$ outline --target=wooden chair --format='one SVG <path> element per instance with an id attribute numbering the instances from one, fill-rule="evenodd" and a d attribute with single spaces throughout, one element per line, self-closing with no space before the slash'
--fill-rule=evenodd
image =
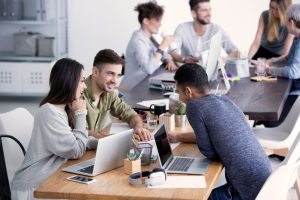
<path id="1" fill-rule="evenodd" d="M 273 154 L 279 155 L 282 156 L 286 156 L 290 148 L 300 131 L 300 98 L 297 98 L 297 99 L 283 123 L 277 127 L 273 128 L 267 128 L 257 127 L 253 128 L 253 130 L 258 140 L 265 150 L 268 155 Z"/>

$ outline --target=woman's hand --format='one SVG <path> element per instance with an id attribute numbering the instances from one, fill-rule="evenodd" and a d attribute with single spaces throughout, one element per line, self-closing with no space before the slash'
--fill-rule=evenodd
<path id="1" fill-rule="evenodd" d="M 75 100 L 70 104 L 69 105 L 70 109 L 74 112 L 78 111 L 82 111 L 85 112 L 86 110 L 86 101 L 80 98 Z"/>

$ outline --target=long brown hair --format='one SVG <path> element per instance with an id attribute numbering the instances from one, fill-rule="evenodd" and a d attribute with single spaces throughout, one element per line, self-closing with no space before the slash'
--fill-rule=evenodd
<path id="1" fill-rule="evenodd" d="M 285 26 L 286 20 L 286 18 L 285 13 L 288 7 L 291 3 L 291 0 L 271 0 L 270 3 L 271 5 L 271 2 L 276 2 L 278 6 L 278 12 L 279 16 L 278 18 L 273 15 L 272 12 L 269 11 L 269 21 L 267 29 L 267 35 L 268 41 L 274 41 L 274 40 L 279 38 L 279 31 L 281 26 Z"/>
<path id="2" fill-rule="evenodd" d="M 40 107 L 46 103 L 57 104 L 55 105 L 62 104 L 67 104 L 71 103 L 75 100 L 76 96 L 76 92 L 80 79 L 82 70 L 84 69 L 83 65 L 74 60 L 67 58 L 62 58 L 55 63 L 51 71 L 49 82 L 50 88 L 48 95 L 44 98 L 40 104 Z M 75 124 L 75 119 L 74 112 L 67 105 L 65 109 L 66 110 L 70 127 L 73 129 Z"/>

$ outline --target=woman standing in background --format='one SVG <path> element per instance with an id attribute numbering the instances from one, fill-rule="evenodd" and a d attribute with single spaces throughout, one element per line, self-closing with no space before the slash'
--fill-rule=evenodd
<path id="1" fill-rule="evenodd" d="M 163 7 L 154 2 L 150 1 L 145 3 L 139 4 L 134 9 L 138 12 L 138 20 L 140 24 L 140 29 L 135 31 L 132 35 L 126 49 L 125 60 L 126 60 L 125 67 L 125 74 L 123 79 L 120 85 L 120 87 L 126 90 L 130 90 L 134 87 L 146 77 L 151 74 L 153 74 L 163 63 L 167 70 L 175 71 L 177 67 L 170 56 L 167 51 L 168 46 L 174 41 L 174 37 L 169 35 L 164 36 L 160 44 L 154 39 L 153 35 L 158 33 L 161 25 L 162 18 L 164 11 Z"/>
<path id="2" fill-rule="evenodd" d="M 256 60 L 257 58 L 261 57 L 269 59 L 275 57 L 286 56 L 288 53 L 293 41 L 294 35 L 289 34 L 285 24 L 286 22 L 286 18 L 285 13 L 288 7 L 291 3 L 291 0 L 270 0 L 269 10 L 263 11 L 259 19 L 258 29 L 256 34 L 255 39 L 252 44 L 248 53 L 248 58 Z"/>

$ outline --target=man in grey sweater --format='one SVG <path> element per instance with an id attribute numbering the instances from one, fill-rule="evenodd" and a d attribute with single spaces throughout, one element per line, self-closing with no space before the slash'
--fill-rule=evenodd
<path id="1" fill-rule="evenodd" d="M 206 73 L 202 67 L 196 64 L 185 64 L 178 69 L 175 75 L 176 86 L 181 100 L 187 104 L 187 117 L 195 133 L 196 140 L 199 150 L 208 158 L 214 160 L 219 160 L 225 166 L 225 175 L 227 180 L 226 184 L 213 190 L 208 200 L 222 199 L 223 200 L 232 199 L 237 200 L 241 199 L 246 200 L 254 200 L 264 183 L 271 173 L 271 167 L 268 159 L 263 149 L 256 139 L 241 110 L 232 102 L 227 98 L 214 95 L 210 95 L 210 91 Z"/>

